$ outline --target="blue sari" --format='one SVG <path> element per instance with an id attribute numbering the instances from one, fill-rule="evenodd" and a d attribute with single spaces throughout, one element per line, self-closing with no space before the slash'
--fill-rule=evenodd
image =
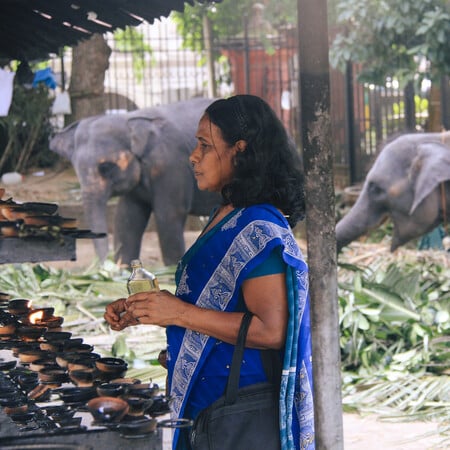
<path id="1" fill-rule="evenodd" d="M 234 210 L 198 240 L 186 253 L 178 265 L 176 278 L 177 284 L 176 295 L 183 300 L 200 307 L 223 311 L 240 311 L 239 298 L 242 284 L 248 274 L 266 260 L 275 248 L 281 247 L 283 259 L 287 266 L 286 277 L 289 311 L 289 318 L 284 355 L 280 394 L 280 437 L 282 449 L 314 449 L 314 425 L 310 327 L 309 320 L 308 270 L 290 227 L 282 214 L 271 205 L 258 205 Z M 186 417 L 194 419 L 201 407 L 209 405 L 223 394 L 234 346 L 197 332 L 171 325 L 167 330 L 168 354 L 168 371 L 172 418 Z M 239 386 L 265 381 L 259 350 L 246 348 Z M 178 450 L 186 448 L 179 437 L 181 431 L 175 430 L 172 447 Z M 211 384 L 203 382 L 209 374 L 213 375 Z"/>

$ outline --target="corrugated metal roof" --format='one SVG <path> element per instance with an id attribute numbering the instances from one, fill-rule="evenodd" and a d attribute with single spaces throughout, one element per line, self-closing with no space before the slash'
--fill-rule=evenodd
<path id="1" fill-rule="evenodd" d="M 193 4 L 194 0 L 0 0 L 0 59 L 30 61 L 47 57 L 51 53 L 58 53 L 60 46 L 73 46 L 83 39 L 89 38 L 93 33 L 103 33 L 130 25 L 139 25 L 144 19 L 150 23 L 159 18 L 168 16 L 172 10 L 183 11 L 185 3 Z"/>

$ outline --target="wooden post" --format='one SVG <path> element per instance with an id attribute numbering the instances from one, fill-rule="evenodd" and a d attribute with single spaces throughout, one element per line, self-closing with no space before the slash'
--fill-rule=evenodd
<path id="1" fill-rule="evenodd" d="M 328 47 L 327 0 L 298 0 L 299 57 L 300 83 L 299 90 L 302 119 L 302 133 L 303 151 L 306 181 L 306 209 L 307 247 L 308 262 L 310 270 L 311 315 L 313 356 L 315 425 L 316 429 L 316 450 L 343 450 L 343 437 L 341 391 L 341 367 L 340 354 L 337 285 L 337 259 L 335 229 L 335 208 L 330 108 L 330 92 Z"/>

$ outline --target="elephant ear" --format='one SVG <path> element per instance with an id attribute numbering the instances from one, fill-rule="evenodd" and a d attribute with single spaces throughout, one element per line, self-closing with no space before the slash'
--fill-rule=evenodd
<path id="1" fill-rule="evenodd" d="M 420 203 L 441 183 L 450 180 L 450 148 L 439 142 L 430 142 L 418 145 L 417 155 L 412 162 L 410 176 L 413 181 L 414 187 L 414 199 L 409 213 L 412 214 Z"/>
<path id="2" fill-rule="evenodd" d="M 52 136 L 49 142 L 49 146 L 50 150 L 70 160 L 75 149 L 75 133 L 81 121 L 76 121 L 63 129 Z"/>
<path id="3" fill-rule="evenodd" d="M 131 150 L 134 155 L 139 159 L 145 158 L 146 152 L 157 145 L 162 129 L 166 123 L 166 119 L 159 116 L 152 117 L 146 116 L 137 116 L 137 115 L 129 118 L 127 122 L 130 132 Z"/>

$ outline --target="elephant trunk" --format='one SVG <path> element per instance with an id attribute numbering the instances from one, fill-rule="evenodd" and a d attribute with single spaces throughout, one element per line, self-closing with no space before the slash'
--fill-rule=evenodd
<path id="1" fill-rule="evenodd" d="M 90 192 L 88 196 L 83 192 L 83 200 L 84 218 L 90 230 L 96 233 L 108 233 L 107 212 L 107 202 L 109 197 L 103 193 L 101 196 L 94 196 Z M 93 240 L 96 253 L 102 263 L 107 257 L 109 249 L 107 236 L 104 238 L 98 238 Z"/>
<path id="2" fill-rule="evenodd" d="M 384 219 L 386 212 L 383 208 L 378 207 L 369 201 L 367 191 L 363 190 L 357 201 L 352 208 L 336 225 L 336 230 L 337 250 L 339 251 L 351 242 L 364 234 L 370 229 L 376 226 Z"/>
<path id="3" fill-rule="evenodd" d="M 367 229 L 362 219 L 359 214 L 350 212 L 339 221 L 336 226 L 336 230 L 337 250 L 340 251 L 341 249 L 360 236 L 364 234 Z"/>

